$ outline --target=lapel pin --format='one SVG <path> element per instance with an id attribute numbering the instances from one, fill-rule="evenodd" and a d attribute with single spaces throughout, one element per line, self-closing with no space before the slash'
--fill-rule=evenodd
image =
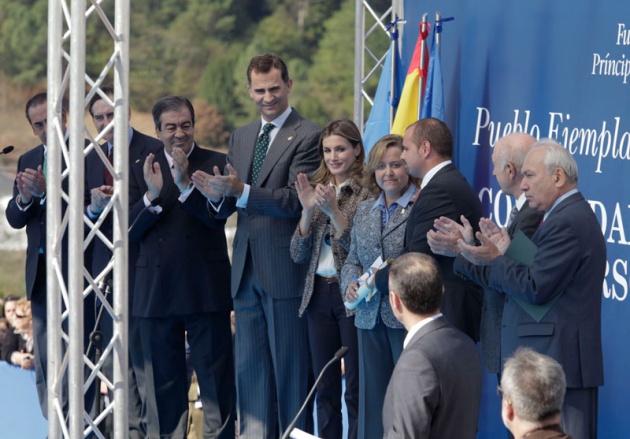
<path id="1" fill-rule="evenodd" d="M 401 211 L 401 214 L 404 215 L 406 214 L 406 210 L 404 207 Z"/>
<path id="2" fill-rule="evenodd" d="M 287 140 L 290 141 L 293 139 L 293 136 L 289 136 Z"/>
<path id="3" fill-rule="evenodd" d="M 140 161 L 140 159 L 138 159 L 134 162 L 137 163 L 141 162 Z"/>

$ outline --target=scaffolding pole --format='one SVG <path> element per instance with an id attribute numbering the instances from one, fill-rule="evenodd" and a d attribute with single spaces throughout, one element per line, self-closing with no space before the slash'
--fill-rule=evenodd
<path id="1" fill-rule="evenodd" d="M 48 76 L 47 80 L 48 110 L 46 197 L 47 221 L 46 257 L 48 361 L 47 366 L 48 438 L 104 437 L 98 427 L 109 414 L 114 418 L 114 439 L 128 437 L 128 284 L 128 208 L 129 58 L 129 0 L 115 0 L 112 24 L 102 6 L 105 0 L 90 0 L 89 8 L 84 0 L 53 0 L 49 2 L 48 23 Z M 85 211 L 90 188 L 85 187 L 85 158 L 92 150 L 112 172 L 114 183 L 113 195 L 103 213 L 112 216 L 113 238 L 100 231 L 103 220 L 91 221 Z M 94 79 L 86 69 L 86 29 L 88 20 L 100 20 L 106 30 L 104 38 L 111 38 L 112 55 Z M 85 126 L 85 109 L 95 92 L 105 99 L 110 100 L 100 89 L 105 81 L 114 83 L 114 122 L 95 137 L 91 133 L 92 129 Z M 95 312 L 87 303 L 102 303 L 103 319 L 113 320 L 113 336 L 103 348 L 103 355 L 96 364 L 86 350 L 84 335 L 94 333 L 95 327 L 84 327 L 84 314 Z M 99 238 L 114 254 L 101 273 L 91 273 L 92 266 L 84 268 L 84 253 L 92 242 Z M 98 395 L 100 382 L 105 383 L 114 402 L 86 413 L 86 395 L 91 387 Z M 113 168 L 99 147 L 105 134 L 114 129 L 114 145 L 124 145 L 116 149 Z M 113 306 L 109 304 L 104 280 L 111 278 L 113 272 Z M 69 96 L 67 133 L 63 131 L 65 113 L 62 109 L 65 96 Z M 103 364 L 110 359 L 113 365 L 113 377 L 104 375 Z M 63 254 L 62 239 L 68 239 L 67 254 Z"/>

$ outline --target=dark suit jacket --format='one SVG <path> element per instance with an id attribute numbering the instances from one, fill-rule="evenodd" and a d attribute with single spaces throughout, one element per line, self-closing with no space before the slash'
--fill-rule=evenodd
<path id="1" fill-rule="evenodd" d="M 603 365 L 601 335 L 601 311 L 602 289 L 606 264 L 606 246 L 597 218 L 581 193 L 576 193 L 557 205 L 531 239 L 538 247 L 532 266 L 528 267 L 504 256 L 498 257 L 491 265 L 484 267 L 477 282 L 502 291 L 506 294 L 501 337 L 501 352 L 502 362 L 520 346 L 528 346 L 557 360 L 564 368 L 568 388 L 596 387 L 603 384 Z M 530 317 L 512 297 L 534 304 L 543 304 L 559 295 L 559 299 L 539 323 Z M 474 277 L 477 272 L 468 269 L 468 264 L 462 264 L 457 260 L 454 269 L 465 277 Z"/>
<path id="2" fill-rule="evenodd" d="M 404 253 L 417 252 L 432 255 L 441 267 L 445 290 L 440 308 L 451 324 L 468 335 L 475 341 L 479 341 L 479 335 L 483 295 L 483 290 L 478 286 L 462 279 L 452 273 L 453 258 L 433 254 L 427 242 L 427 233 L 433 229 L 434 220 L 442 215 L 460 223 L 460 216 L 464 215 L 477 231 L 482 212 L 482 208 L 478 195 L 454 165 L 448 164 L 437 172 L 430 181 L 421 191 L 411 211 L 406 230 Z M 389 291 L 387 283 L 389 269 L 376 276 L 376 285 L 379 291 Z"/>
<path id="3" fill-rule="evenodd" d="M 298 173 L 309 173 L 318 166 L 320 160 L 317 144 L 321 130 L 318 126 L 303 118 L 294 108 L 271 144 L 255 185 L 251 186 L 247 207 L 236 209 L 234 198 L 226 198 L 217 217 L 227 218 L 235 209 L 238 213 L 237 228 L 233 244 L 232 294 L 236 295 L 244 271 L 247 254 L 250 252 L 260 282 L 266 293 L 276 299 L 302 296 L 308 264 L 295 264 L 291 258 L 289 249 L 292 236 L 296 228 L 302 209 L 294 185 Z M 227 160 L 235 169 L 241 181 L 246 181 L 250 173 L 255 145 L 262 123 L 258 120 L 237 130 L 231 135 Z"/>
<path id="4" fill-rule="evenodd" d="M 154 138 L 134 130 L 129 147 L 129 205 L 134 206 L 143 196 L 146 191 L 143 174 L 143 167 L 146 157 L 151 153 L 156 154 L 162 147 L 162 142 Z M 105 166 L 97 153 L 93 150 L 86 158 L 86 191 L 104 185 L 104 174 Z M 92 273 L 97 274 L 101 272 L 110 260 L 112 253 L 97 236 L 94 243 L 92 266 Z M 128 260 L 130 266 L 128 279 L 130 294 L 133 288 L 135 276 L 135 264 L 139 248 L 138 242 L 130 242 Z M 113 226 L 111 213 L 104 221 L 100 229 L 110 240 L 113 236 Z M 107 143 L 100 146 L 107 156 Z"/>
<path id="5" fill-rule="evenodd" d="M 133 315 L 140 317 L 161 317 L 182 316 L 197 313 L 227 311 L 233 309 L 229 291 L 230 266 L 224 229 L 225 221 L 209 218 L 205 207 L 205 198 L 194 188 L 185 203 L 178 201 L 181 193 L 173 181 L 165 154 L 163 150 L 156 155 L 164 180 L 164 185 L 160 193 L 162 212 L 156 215 L 145 208 L 142 198 L 135 204 L 130 214 L 130 221 L 139 220 L 130 232 L 130 240 L 140 240 L 140 250 L 136 265 L 136 276 L 134 292 Z M 224 166 L 225 154 L 203 149 L 196 145 L 189 157 L 189 175 L 199 169 L 211 174 L 214 166 Z M 130 184 L 130 191 L 139 190 L 135 187 Z"/>
<path id="6" fill-rule="evenodd" d="M 6 216 L 9 223 L 13 228 L 18 229 L 26 226 L 27 241 L 26 260 L 26 295 L 29 300 L 40 295 L 39 300 L 43 299 L 44 291 L 34 291 L 39 260 L 39 248 L 45 249 L 46 243 L 46 204 L 40 199 L 33 196 L 33 202 L 27 210 L 21 211 L 17 205 L 17 197 L 19 193 L 16 180 L 14 184 L 13 197 L 9 202 L 6 209 Z M 44 146 L 40 145 L 20 156 L 18 163 L 18 172 L 22 172 L 27 168 L 34 169 L 43 164 L 44 154 Z M 41 261 L 45 265 L 45 259 Z"/>
<path id="7" fill-rule="evenodd" d="M 395 367 L 388 387 L 383 406 L 384 437 L 389 439 L 398 438 L 474 439 L 476 435 L 478 415 L 481 396 L 482 374 L 479 356 L 474 343 L 464 334 L 450 325 L 444 317 L 440 317 L 421 328 L 412 338 L 403 351 Z"/>
<path id="8" fill-rule="evenodd" d="M 485 289 L 480 333 L 482 352 L 482 356 L 486 369 L 491 373 L 499 373 L 501 369 L 501 358 L 500 354 L 502 317 L 505 300 L 505 296 L 502 292 L 490 289 Z M 527 201 L 518 212 L 513 221 L 508 225 L 507 231 L 512 238 L 519 229 L 527 236 L 531 238 L 537 229 L 544 214 L 530 207 Z M 476 268 L 482 271 L 482 266 Z M 461 255 L 458 258 L 464 259 Z"/>

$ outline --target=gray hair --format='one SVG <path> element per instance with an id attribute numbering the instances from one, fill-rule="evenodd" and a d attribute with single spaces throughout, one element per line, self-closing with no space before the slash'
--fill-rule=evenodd
<path id="1" fill-rule="evenodd" d="M 508 163 L 512 163 L 520 175 L 525 158 L 531 147 L 536 141 L 534 137 L 527 133 L 515 132 L 501 138 L 494 147 L 496 152 L 496 157 L 502 171 Z"/>
<path id="2" fill-rule="evenodd" d="M 573 184 L 577 184 L 578 180 L 578 168 L 574 158 L 561 144 L 550 138 L 544 138 L 532 145 L 532 149 L 537 148 L 544 148 L 546 152 L 544 164 L 550 174 L 556 169 L 559 168 L 563 169 L 567 177 L 568 183 Z"/>
<path id="3" fill-rule="evenodd" d="M 565 375 L 560 364 L 550 357 L 536 352 L 529 348 L 520 347 L 505 363 L 501 379 L 501 387 L 503 391 L 503 396 L 512 406 L 518 416 L 528 421 L 539 422 L 549 417 L 560 413 L 565 395 L 566 387 Z"/>

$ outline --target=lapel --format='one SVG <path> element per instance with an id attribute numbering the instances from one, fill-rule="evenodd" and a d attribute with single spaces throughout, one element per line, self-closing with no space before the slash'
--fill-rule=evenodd
<path id="1" fill-rule="evenodd" d="M 444 327 L 448 325 L 448 323 L 444 317 L 442 316 L 428 323 L 421 328 L 412 338 L 405 349 L 409 348 L 413 345 L 419 340 L 426 335 L 432 332 Z"/>
<path id="2" fill-rule="evenodd" d="M 290 145 L 296 141 L 296 136 L 300 123 L 301 116 L 293 108 L 287 119 L 276 135 L 273 142 L 270 145 L 266 156 L 259 174 L 256 186 L 262 186 L 266 179 L 270 174 L 279 160 L 288 150 Z M 253 148 L 252 150 L 252 158 L 250 161 L 250 170 L 253 159 Z M 260 123 L 258 127 L 260 130 Z M 255 145 L 256 140 L 253 141 Z"/>
<path id="3" fill-rule="evenodd" d="M 236 140 L 237 144 L 234 145 L 234 159 L 232 165 L 235 169 L 241 181 L 248 182 L 252 166 L 255 147 L 261 127 L 260 118 L 258 121 L 251 124 L 242 130 L 242 134 L 241 138 Z M 261 179 L 259 173 L 259 182 Z"/>
<path id="4" fill-rule="evenodd" d="M 409 205 L 405 208 L 400 207 L 402 206 L 397 206 L 391 218 L 390 218 L 383 231 L 383 240 L 385 240 L 386 236 L 390 234 L 406 222 L 409 216 L 411 209 L 413 205 L 409 206 Z"/>

